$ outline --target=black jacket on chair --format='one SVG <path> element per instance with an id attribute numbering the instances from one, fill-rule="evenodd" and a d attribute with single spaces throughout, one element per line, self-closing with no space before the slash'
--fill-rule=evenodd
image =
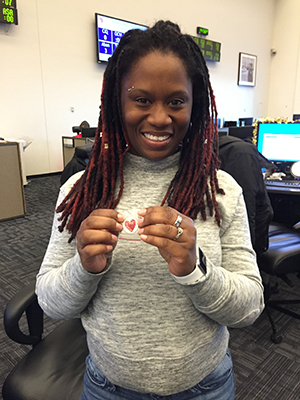
<path id="1" fill-rule="evenodd" d="M 92 151 L 93 145 L 93 143 L 89 143 L 91 144 L 87 144 L 80 146 L 76 147 L 75 150 L 74 154 L 72 158 L 66 166 L 62 172 L 60 181 L 62 186 L 70 177 L 76 173 L 85 169 Z"/>
<path id="2" fill-rule="evenodd" d="M 223 136 L 219 138 L 219 155 L 221 162 L 221 169 L 232 175 L 242 188 L 246 205 L 250 229 L 252 243 L 253 247 L 257 254 L 260 254 L 268 249 L 269 238 L 268 235 L 268 228 L 273 216 L 273 211 L 270 200 L 267 193 L 261 170 L 262 166 L 267 168 L 273 165 L 263 158 L 252 143 L 232 136 Z"/>

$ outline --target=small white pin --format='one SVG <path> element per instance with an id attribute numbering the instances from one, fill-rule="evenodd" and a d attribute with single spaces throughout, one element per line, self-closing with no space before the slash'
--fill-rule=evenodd
<path id="1" fill-rule="evenodd" d="M 129 241 L 141 241 L 141 239 L 138 233 L 139 226 L 138 225 L 138 216 L 137 211 L 138 213 L 139 209 L 133 209 L 127 211 L 121 210 L 122 213 L 125 217 L 126 218 L 122 224 L 123 228 L 118 237 L 121 239 Z"/>
<path id="2" fill-rule="evenodd" d="M 129 218 L 126 218 L 123 224 L 123 228 L 126 232 L 131 234 L 135 233 L 138 229 L 137 219 L 136 221 L 136 219 L 132 217 L 127 217 Z"/>

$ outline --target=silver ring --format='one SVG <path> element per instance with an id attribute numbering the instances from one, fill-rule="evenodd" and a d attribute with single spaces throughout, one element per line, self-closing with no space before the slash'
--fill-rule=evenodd
<path id="1" fill-rule="evenodd" d="M 182 221 L 182 217 L 178 214 L 177 217 L 176 222 L 175 220 L 174 226 L 179 227 Z"/>
<path id="2" fill-rule="evenodd" d="M 78 238 L 78 241 L 81 246 L 81 247 L 85 247 L 85 244 L 80 240 L 82 239 Z"/>
<path id="3" fill-rule="evenodd" d="M 176 240 L 174 241 L 178 240 L 178 238 L 182 235 L 183 231 L 184 230 L 180 227 L 177 228 L 177 233 L 173 240 Z"/>

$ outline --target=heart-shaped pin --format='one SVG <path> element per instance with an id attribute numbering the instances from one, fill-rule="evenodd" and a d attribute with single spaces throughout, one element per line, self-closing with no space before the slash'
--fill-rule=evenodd
<path id="1" fill-rule="evenodd" d="M 132 220 L 126 220 L 125 223 L 125 227 L 131 232 L 133 232 L 136 226 L 136 220 L 134 219 L 130 219 Z"/>

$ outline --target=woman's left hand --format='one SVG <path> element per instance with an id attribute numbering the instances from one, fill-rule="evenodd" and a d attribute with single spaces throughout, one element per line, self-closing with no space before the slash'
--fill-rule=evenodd
<path id="1" fill-rule="evenodd" d="M 162 206 L 156 207 L 149 207 L 138 212 L 139 217 L 138 221 L 139 229 L 138 233 L 143 241 L 157 247 L 161 255 L 168 263 L 170 272 L 177 276 L 184 276 L 189 274 L 194 270 L 196 263 L 196 229 L 194 226 L 193 220 L 170 207 Z M 177 220 L 179 215 L 179 226 L 174 225 Z"/>

